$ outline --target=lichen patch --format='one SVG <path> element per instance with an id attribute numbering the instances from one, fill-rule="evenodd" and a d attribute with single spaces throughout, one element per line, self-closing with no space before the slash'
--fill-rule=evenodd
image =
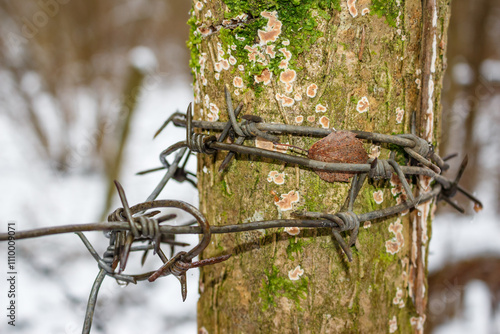
<path id="1" fill-rule="evenodd" d="M 280 76 L 280 82 L 281 82 L 285 84 L 289 84 L 295 81 L 296 77 L 296 71 L 292 69 L 287 69 L 281 73 Z"/>
<path id="2" fill-rule="evenodd" d="M 383 191 L 381 190 L 379 190 L 375 192 L 374 191 L 373 196 L 374 200 L 376 204 L 381 204 L 383 201 Z"/>
<path id="3" fill-rule="evenodd" d="M 398 218 L 395 222 L 390 224 L 389 228 L 388 228 L 390 232 L 394 234 L 394 237 L 390 240 L 386 241 L 386 251 L 391 254 L 393 255 L 400 251 L 404 245 L 404 237 L 402 233 L 403 225 L 401 224 L 401 220 Z"/>
<path id="4" fill-rule="evenodd" d="M 324 116 L 323 116 L 319 119 L 319 123 L 322 127 L 323 128 L 328 129 L 330 124 L 329 119 L 328 117 Z"/>
<path id="5" fill-rule="evenodd" d="M 303 122 L 304 118 L 302 115 L 297 116 L 295 118 L 295 122 L 299 124 L 301 124 Z"/>
<path id="6" fill-rule="evenodd" d="M 370 153 L 367 155 L 371 158 L 374 159 L 379 157 L 381 152 L 381 146 L 377 145 L 371 145 L 370 149 Z"/>
<path id="7" fill-rule="evenodd" d="M 233 83 L 234 87 L 238 88 L 242 88 L 244 87 L 243 80 L 241 77 L 237 76 L 233 79 Z"/>
<path id="8" fill-rule="evenodd" d="M 368 111 L 369 109 L 369 102 L 367 97 L 365 96 L 363 96 L 358 102 L 356 108 L 356 109 L 359 113 L 363 113 Z"/>
<path id="9" fill-rule="evenodd" d="M 209 112 L 207 116 L 208 120 L 212 122 L 214 122 L 218 120 L 219 118 L 219 109 L 214 103 L 210 103 L 209 106 Z"/>
<path id="10" fill-rule="evenodd" d="M 397 320 L 396 316 L 392 316 L 394 317 L 390 320 L 389 321 L 389 333 L 395 333 L 397 330 L 398 329 Z"/>
<path id="11" fill-rule="evenodd" d="M 293 190 L 286 194 L 281 194 L 281 199 L 277 202 L 275 202 L 275 204 L 281 211 L 285 211 L 292 210 L 293 206 L 293 203 L 297 203 L 300 199 L 299 192 Z"/>
<path id="12" fill-rule="evenodd" d="M 315 107 L 315 111 L 318 113 L 323 113 L 327 111 L 327 107 L 326 107 L 321 104 L 317 104 Z"/>
<path id="13" fill-rule="evenodd" d="M 277 92 L 275 96 L 277 101 L 281 102 L 282 106 L 285 107 L 289 107 L 294 105 L 295 101 L 294 99 L 282 94 L 278 93 Z"/>
<path id="14" fill-rule="evenodd" d="M 307 119 L 307 121 L 312 123 L 313 122 L 315 121 L 315 117 L 313 114 L 312 116 L 308 116 Z"/>
<path id="15" fill-rule="evenodd" d="M 260 40 L 260 44 L 263 45 L 270 43 L 275 42 L 281 33 L 282 22 L 278 20 L 277 11 L 269 12 L 264 11 L 260 13 L 262 17 L 267 18 L 268 22 L 264 30 L 258 30 L 258 35 Z"/>
<path id="16" fill-rule="evenodd" d="M 267 68 L 266 68 L 264 69 L 263 69 L 260 75 L 254 75 L 254 79 L 256 83 L 264 83 L 264 85 L 268 85 L 271 81 L 272 76 L 272 72 Z"/>
<path id="17" fill-rule="evenodd" d="M 299 234 L 300 232 L 300 228 L 296 227 L 286 227 L 285 226 L 284 231 L 287 233 L 292 236 L 295 236 Z"/>
<path id="18" fill-rule="evenodd" d="M 271 58 L 275 58 L 276 52 L 274 51 L 275 45 L 267 45 L 265 50 L 266 54 L 268 54 Z"/>
<path id="19" fill-rule="evenodd" d="M 347 0 L 347 4 L 349 12 L 353 18 L 357 17 L 358 13 L 358 11 L 356 7 L 356 0 Z"/>
<path id="20" fill-rule="evenodd" d="M 267 181 L 269 182 L 273 182 L 278 185 L 281 185 L 285 183 L 285 173 L 283 172 L 281 173 L 277 171 L 270 171 L 269 175 L 268 173 Z"/>
<path id="21" fill-rule="evenodd" d="M 315 83 L 308 85 L 306 93 L 308 97 L 313 98 L 316 96 L 318 87 Z"/>
<path id="22" fill-rule="evenodd" d="M 302 269 L 301 268 L 299 264 L 298 266 L 288 272 L 289 279 L 292 280 L 299 280 L 302 275 L 304 274 L 304 270 Z"/>
<path id="23" fill-rule="evenodd" d="M 404 109 L 402 109 L 398 107 L 397 109 L 396 107 L 396 123 L 398 124 L 402 123 L 404 115 Z"/>

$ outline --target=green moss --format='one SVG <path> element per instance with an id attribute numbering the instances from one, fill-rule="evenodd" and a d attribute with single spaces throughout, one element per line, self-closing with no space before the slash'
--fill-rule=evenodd
<path id="1" fill-rule="evenodd" d="M 265 311 L 271 306 L 276 306 L 275 297 L 282 296 L 294 301 L 297 308 L 301 311 L 300 304 L 300 299 L 306 299 L 308 282 L 307 277 L 301 277 L 300 280 L 292 281 L 287 277 L 280 277 L 278 268 L 273 264 L 271 271 L 265 273 L 267 280 L 263 279 L 259 295 L 263 303 L 263 311 Z"/>
<path id="2" fill-rule="evenodd" d="M 195 35 L 194 33 L 196 30 L 196 17 L 192 16 L 187 23 L 190 27 L 190 32 L 188 41 L 186 42 L 187 46 L 190 51 L 190 56 L 189 65 L 192 71 L 196 71 L 200 69 L 199 58 L 200 53 L 199 50 L 198 45 L 201 43 L 202 39 L 200 35 Z"/>
<path id="3" fill-rule="evenodd" d="M 221 191 L 222 192 L 224 196 L 228 197 L 232 197 L 232 195 L 234 195 L 229 192 L 227 184 L 225 180 L 224 179 L 219 183 Z"/>
<path id="4" fill-rule="evenodd" d="M 396 19 L 400 10 L 397 4 L 397 0 L 372 0 L 372 3 L 370 12 L 380 17 L 384 16 L 386 19 L 386 23 L 393 27 L 396 27 Z"/>

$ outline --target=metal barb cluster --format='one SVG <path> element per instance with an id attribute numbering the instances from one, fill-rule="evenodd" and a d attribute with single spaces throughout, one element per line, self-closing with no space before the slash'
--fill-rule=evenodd
<path id="1" fill-rule="evenodd" d="M 414 134 L 389 135 L 353 130 L 357 138 L 377 143 L 400 146 L 407 155 L 405 165 L 399 165 L 395 158 L 395 152 L 391 151 L 390 159 L 370 159 L 364 164 L 334 163 L 315 160 L 297 155 L 282 153 L 243 145 L 247 139 L 261 137 L 278 145 L 280 135 L 324 137 L 330 134 L 332 130 L 282 124 L 266 123 L 259 117 L 243 114 L 241 122 L 236 121 L 244 107 L 241 102 L 234 110 L 229 89 L 225 88 L 228 116 L 228 122 L 212 122 L 193 120 L 191 103 L 185 115 L 177 112 L 170 116 L 156 133 L 155 138 L 169 123 L 186 128 L 186 140 L 178 142 L 160 153 L 161 167 L 138 173 L 143 174 L 166 169 L 166 173 L 145 202 L 129 207 L 123 188 L 119 183 L 115 182 L 123 206 L 108 216 L 108 222 L 88 224 L 51 227 L 16 233 L 16 240 L 61 233 L 76 232 L 98 264 L 99 271 L 92 288 L 87 306 L 83 333 L 89 333 L 100 285 L 107 275 L 120 282 L 133 283 L 144 280 L 152 282 L 162 276 L 172 275 L 179 279 L 183 301 L 187 296 L 186 273 L 189 269 L 218 263 L 229 259 L 230 254 L 198 261 L 192 261 L 209 245 L 212 234 L 235 233 L 254 230 L 287 227 L 312 228 L 331 228 L 333 236 L 349 260 L 352 261 L 351 247 L 356 243 L 360 223 L 392 216 L 435 198 L 446 201 L 463 214 L 464 210 L 451 200 L 459 191 L 475 203 L 476 208 L 482 208 L 481 202 L 458 184 L 467 163 L 467 158 L 462 162 L 457 177 L 452 181 L 440 174 L 449 167 L 445 159 L 440 158 L 429 143 Z M 291 215 L 295 218 L 252 222 L 221 226 L 211 226 L 198 209 L 184 202 L 173 200 L 155 200 L 171 178 L 179 182 L 186 181 L 196 187 L 195 174 L 184 170 L 192 152 L 213 155 L 223 151 L 228 152 L 218 171 L 223 172 L 237 153 L 268 158 L 316 170 L 332 172 L 354 172 L 348 197 L 340 212 L 334 214 L 319 212 L 296 212 Z M 366 179 L 390 179 L 394 173 L 398 176 L 408 200 L 395 206 L 360 214 L 353 212 L 354 203 Z M 142 264 L 151 248 L 164 264 L 155 271 L 134 275 L 124 274 L 130 252 L 143 251 Z M 107 231 L 109 235 L 109 245 L 101 258 L 81 231 Z M 431 190 L 415 199 L 407 178 L 412 175 L 420 175 L 429 177 L 436 181 Z M 162 223 L 174 218 L 173 214 L 160 216 L 162 208 L 178 208 L 192 215 L 196 221 L 182 226 L 171 226 Z M 174 245 L 187 246 L 174 240 L 176 234 L 201 234 L 199 244 L 187 252 L 183 251 L 174 254 Z M 171 245 L 172 254 L 169 260 L 161 248 L 161 242 Z M 195 129 L 221 132 L 218 137 L 193 131 Z M 345 242 L 340 233 L 351 231 L 349 243 Z M 177 151 L 172 163 L 168 162 L 167 157 Z M 8 234 L 1 233 L 0 241 L 8 240 Z M 224 143 L 228 137 L 233 139 L 234 143 Z M 134 245 L 138 242 L 147 242 L 147 244 Z"/>

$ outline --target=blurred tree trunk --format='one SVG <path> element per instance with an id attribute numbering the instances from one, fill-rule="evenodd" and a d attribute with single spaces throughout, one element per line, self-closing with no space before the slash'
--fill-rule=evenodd
<path id="1" fill-rule="evenodd" d="M 346 1 L 268 1 L 250 2 L 228 0 L 208 2 L 195 1 L 190 22 L 191 66 L 194 74 L 195 114 L 203 120 L 227 120 L 223 85 L 230 87 L 234 103 L 245 102 L 244 113 L 261 116 L 264 121 L 341 129 L 355 129 L 389 134 L 410 132 L 410 114 L 416 111 L 418 132 L 435 145 L 440 121 L 439 102 L 443 69 L 442 51 L 446 42 L 449 4 L 446 0 L 423 1 L 359 1 L 349 9 Z M 353 250 L 353 262 L 349 263 L 328 230 L 302 230 L 295 237 L 282 230 L 248 232 L 231 235 L 213 235 L 211 246 L 203 253 L 204 257 L 232 253 L 233 257 L 221 264 L 201 269 L 198 315 L 200 333 L 267 333 L 408 332 L 423 332 L 426 304 L 426 271 L 430 204 L 424 204 L 410 214 L 364 225 Z M 219 154 L 216 158 L 200 156 L 198 170 L 201 209 L 211 224 L 220 225 L 289 217 L 293 209 L 333 213 L 339 211 L 347 195 L 348 184 L 323 182 L 313 171 L 275 161 L 239 155 L 223 174 L 216 171 L 225 155 Z M 378 209 L 396 204 L 389 182 L 369 182 L 364 185 L 354 207 L 356 214 Z M 282 136 L 281 142 L 308 149 L 317 139 Z M 280 210 L 275 200 L 276 194 L 282 199 L 291 193 L 299 195 L 291 210 Z M 284 183 L 276 184 L 271 173 L 284 173 Z M 425 190 L 430 180 L 420 180 L 416 192 Z M 383 196 L 382 204 L 375 203 L 374 196 L 381 189 Z M 368 153 L 377 154 L 378 146 L 367 144 Z M 388 151 L 382 147 L 381 157 L 388 157 Z M 294 270 L 303 274 L 292 280 Z M 396 253 L 387 251 L 392 246 Z"/>

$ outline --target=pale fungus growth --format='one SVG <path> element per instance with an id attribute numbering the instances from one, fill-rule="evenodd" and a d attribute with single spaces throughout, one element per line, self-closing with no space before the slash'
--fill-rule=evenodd
<path id="1" fill-rule="evenodd" d="M 209 114 L 207 115 L 208 119 L 208 120 L 213 122 L 218 120 L 219 118 L 219 109 L 214 103 L 210 103 L 210 105 Z"/>
<path id="2" fill-rule="evenodd" d="M 234 87 L 239 88 L 243 88 L 244 84 L 243 86 L 243 79 L 241 77 L 237 76 L 233 79 L 233 83 Z"/>
<path id="3" fill-rule="evenodd" d="M 370 150 L 370 152 L 368 156 L 373 159 L 378 158 L 380 156 L 381 150 L 381 146 L 377 145 L 371 145 Z"/>
<path id="4" fill-rule="evenodd" d="M 304 274 L 304 270 L 302 269 L 301 268 L 299 264 L 298 266 L 294 268 L 295 269 L 289 271 L 288 274 L 290 280 L 299 280 L 302 275 Z"/>
<path id="5" fill-rule="evenodd" d="M 271 58 L 275 58 L 276 52 L 274 51 L 275 45 L 269 45 L 267 46 L 266 47 L 266 54 L 268 54 Z"/>
<path id="6" fill-rule="evenodd" d="M 363 228 L 367 229 L 371 227 L 371 221 L 365 221 L 363 225 Z"/>
<path id="7" fill-rule="evenodd" d="M 229 59 L 229 64 L 234 66 L 237 62 L 236 58 L 234 56 L 230 56 Z"/>
<path id="8" fill-rule="evenodd" d="M 397 320 L 396 316 L 392 316 L 394 317 L 390 320 L 389 321 L 389 333 L 395 333 L 397 330 L 398 329 Z"/>
<path id="9" fill-rule="evenodd" d="M 288 93 L 292 93 L 293 91 L 293 84 L 286 84 L 285 87 L 285 92 Z"/>
<path id="10" fill-rule="evenodd" d="M 216 80 L 220 80 L 220 73 L 215 73 L 215 78 Z"/>
<path id="11" fill-rule="evenodd" d="M 355 5 L 356 4 L 356 0 L 347 0 L 347 4 L 349 12 L 353 18 L 357 17 L 358 13 L 358 11 Z"/>
<path id="12" fill-rule="evenodd" d="M 319 123 L 322 127 L 323 128 L 328 129 L 329 127 L 329 123 L 330 125 L 328 117 L 323 116 L 319 119 Z"/>
<path id="13" fill-rule="evenodd" d="M 307 87 L 307 91 L 306 93 L 308 97 L 313 98 L 316 96 L 318 87 L 317 85 L 313 83 Z"/>
<path id="14" fill-rule="evenodd" d="M 269 182 L 273 182 L 278 185 L 281 185 L 285 183 L 285 174 L 284 172 L 280 173 L 277 171 L 272 171 L 268 174 L 267 181 Z"/>
<path id="15" fill-rule="evenodd" d="M 386 251 L 389 253 L 393 255 L 397 253 L 399 250 L 399 246 L 397 242 L 393 240 L 389 240 L 385 242 Z"/>
<path id="16" fill-rule="evenodd" d="M 373 196 L 374 200 L 376 204 L 381 204 L 383 201 L 383 191 L 381 190 L 379 190 L 375 192 L 374 191 Z"/>
<path id="17" fill-rule="evenodd" d="M 204 18 L 207 18 L 212 17 L 212 13 L 210 9 L 208 9 L 204 16 L 206 17 Z"/>
<path id="18" fill-rule="evenodd" d="M 398 287 L 397 290 L 396 295 L 393 299 L 393 304 L 398 305 L 403 297 L 404 294 L 402 289 Z"/>
<path id="19" fill-rule="evenodd" d="M 277 92 L 275 96 L 277 101 L 281 102 L 282 106 L 287 107 L 292 106 L 295 102 L 295 100 L 294 99 L 282 94 L 278 93 Z"/>
<path id="20" fill-rule="evenodd" d="M 304 117 L 300 115 L 295 117 L 295 122 L 299 124 L 301 124 L 303 122 L 304 118 Z"/>
<path id="21" fill-rule="evenodd" d="M 290 42 L 287 38 L 286 40 L 283 40 L 282 43 L 283 45 L 287 46 L 291 43 Z"/>
<path id="22" fill-rule="evenodd" d="M 228 70 L 230 67 L 229 63 L 226 59 L 222 59 L 220 62 L 222 66 L 222 67 L 224 70 Z"/>
<path id="23" fill-rule="evenodd" d="M 238 36 L 236 33 L 235 38 L 240 41 L 245 41 L 246 38 L 241 36 Z"/>
<path id="24" fill-rule="evenodd" d="M 295 100 L 294 99 L 284 95 L 282 95 L 282 101 L 281 99 L 282 105 L 282 106 L 287 107 L 292 107 L 295 102 Z"/>
<path id="25" fill-rule="evenodd" d="M 315 108 L 315 111 L 318 113 L 323 113 L 327 111 L 327 108 L 321 104 L 317 104 Z"/>
<path id="26" fill-rule="evenodd" d="M 234 43 L 232 46 L 231 44 L 231 48 L 234 52 L 237 48 L 237 47 Z"/>
<path id="27" fill-rule="evenodd" d="M 417 89 L 419 89 L 420 91 L 421 87 L 421 81 L 418 77 L 415 81 L 415 82 L 417 85 Z"/>
<path id="28" fill-rule="evenodd" d="M 300 232 L 300 228 L 296 227 L 285 227 L 284 229 L 286 233 L 287 233 L 292 236 L 295 236 L 299 234 Z"/>
<path id="29" fill-rule="evenodd" d="M 208 330 L 204 327 L 201 327 L 198 332 L 198 334 L 209 334 Z"/>
<path id="30" fill-rule="evenodd" d="M 398 107 L 397 109 L 396 107 L 396 122 L 397 124 L 401 124 L 403 120 L 404 114 L 404 110 Z"/>
<path id="31" fill-rule="evenodd" d="M 403 225 L 401 224 L 401 220 L 398 218 L 395 222 L 390 224 L 389 228 L 389 231 L 395 235 L 391 240 L 386 241 L 385 245 L 386 247 L 386 251 L 391 254 L 393 255 L 400 251 L 404 245 L 404 237 L 402 233 Z M 399 303 L 399 300 L 395 303 L 395 304 Z"/>
<path id="32" fill-rule="evenodd" d="M 240 91 L 237 89 L 235 89 L 234 92 L 235 95 L 238 96 L 240 95 Z"/>
<path id="33" fill-rule="evenodd" d="M 307 121 L 312 123 L 313 122 L 315 121 L 315 116 L 313 115 L 314 116 L 309 116 L 307 117 Z"/>
<path id="34" fill-rule="evenodd" d="M 426 320 L 426 316 L 425 315 L 421 317 L 412 317 L 410 318 L 410 322 L 412 326 L 416 326 L 416 329 L 421 331 L 422 329 L 423 331 L 425 320 Z"/>
<path id="35" fill-rule="evenodd" d="M 238 64 L 238 70 L 242 72 L 244 71 L 244 66 L 240 64 L 239 66 Z"/>
<path id="36" fill-rule="evenodd" d="M 208 82 L 207 78 L 202 74 L 201 77 L 201 81 L 204 86 L 206 86 Z"/>
<path id="37" fill-rule="evenodd" d="M 397 29 L 396 32 L 398 35 L 401 35 L 402 31 L 401 29 Z"/>
<path id="38" fill-rule="evenodd" d="M 196 1 L 194 7 L 196 10 L 201 11 L 203 7 L 203 3 L 200 1 Z"/>
<path id="39" fill-rule="evenodd" d="M 217 72 L 221 72 L 223 68 L 223 64 L 222 66 L 221 62 L 216 62 L 214 66 L 215 71 Z"/>
<path id="40" fill-rule="evenodd" d="M 287 69 L 281 73 L 280 76 L 280 82 L 287 84 L 294 82 L 296 78 L 296 71 L 292 69 Z"/>
<path id="41" fill-rule="evenodd" d="M 295 101 L 300 101 L 302 100 L 302 96 L 298 91 L 294 96 Z"/>
<path id="42" fill-rule="evenodd" d="M 260 52 L 257 49 L 257 47 L 251 47 L 248 45 L 246 45 L 243 49 L 249 52 L 248 57 L 249 61 L 255 62 L 257 60 L 256 57 Z"/>
<path id="43" fill-rule="evenodd" d="M 364 8 L 361 13 L 362 15 L 363 16 L 370 13 L 370 12 L 369 8 Z"/>
<path id="44" fill-rule="evenodd" d="M 203 36 L 201 37 L 206 37 L 210 35 L 212 32 L 213 31 L 209 28 L 204 26 L 201 26 L 197 28 L 197 31 Z"/>
<path id="45" fill-rule="evenodd" d="M 279 51 L 284 55 L 286 60 L 289 61 L 291 59 L 292 55 L 292 53 L 285 48 L 280 48 Z"/>
<path id="46" fill-rule="evenodd" d="M 359 113 L 363 113 L 368 111 L 369 109 L 369 102 L 367 97 L 365 96 L 364 95 L 361 99 L 361 100 L 358 101 L 356 109 Z"/>
<path id="47" fill-rule="evenodd" d="M 278 20 L 276 11 L 270 12 L 266 12 L 264 11 L 260 13 L 262 17 L 267 18 L 268 22 L 264 30 L 258 30 L 258 35 L 260 40 L 260 44 L 263 45 L 267 44 L 270 42 L 275 42 L 281 33 L 281 29 L 282 25 L 281 21 Z"/>
<path id="48" fill-rule="evenodd" d="M 288 68 L 288 61 L 286 60 L 282 60 L 278 66 L 279 69 L 284 69 Z"/>
<path id="49" fill-rule="evenodd" d="M 264 83 L 264 85 L 268 85 L 271 81 L 272 76 L 272 72 L 267 68 L 266 68 L 264 69 L 263 69 L 260 75 L 254 75 L 254 79 L 256 83 Z"/>
<path id="50" fill-rule="evenodd" d="M 281 194 L 281 198 L 279 201 L 275 202 L 275 204 L 280 210 L 281 211 L 287 211 L 292 210 L 293 206 L 293 203 L 295 203 L 299 202 L 300 198 L 298 191 L 293 190 L 286 194 Z"/>

